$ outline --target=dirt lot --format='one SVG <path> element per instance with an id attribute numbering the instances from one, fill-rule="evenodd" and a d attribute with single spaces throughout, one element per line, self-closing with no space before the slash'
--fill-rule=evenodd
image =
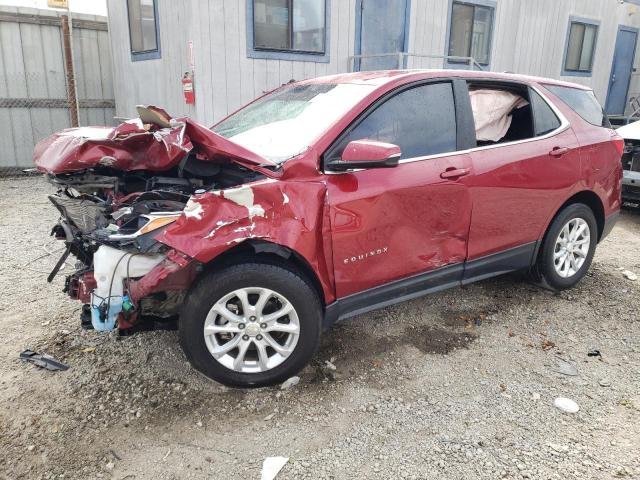
<path id="1" fill-rule="evenodd" d="M 0 179 L 0 365 L 0 478 L 106 478 L 110 479 L 259 478 L 265 456 L 287 456 L 290 460 L 277 479 L 316 478 L 543 478 L 569 479 L 640 478 L 640 282 L 623 278 L 620 266 L 640 274 L 640 214 L 627 210 L 609 238 L 600 245 L 590 273 L 576 289 L 558 295 L 541 289 L 514 275 L 431 296 L 355 318 L 337 326 L 326 337 L 313 365 L 303 372 L 300 384 L 286 392 L 276 388 L 247 391 L 225 389 L 191 370 L 178 346 L 176 332 L 152 332 L 123 337 L 81 331 L 78 305 L 61 294 L 63 274 L 49 286 L 44 279 L 60 253 L 46 254 L 61 247 L 47 235 L 57 215 L 45 196 L 51 189 L 40 179 Z M 48 352 L 72 366 L 67 372 L 51 373 L 23 363 L 16 357 L 25 348 Z M 577 414 L 561 413 L 552 403 L 558 396 L 570 397 L 581 406 Z M 574 366 L 576 376 L 557 372 Z M 325 366 L 328 359 L 338 368 L 335 372 Z M 587 356 L 591 350 L 599 350 L 601 356 Z"/>

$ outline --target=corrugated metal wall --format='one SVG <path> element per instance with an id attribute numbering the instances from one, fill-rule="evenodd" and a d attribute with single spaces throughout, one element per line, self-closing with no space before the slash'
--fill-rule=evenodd
<path id="1" fill-rule="evenodd" d="M 70 118 L 67 99 L 66 79 L 59 14 L 53 11 L 8 7 L 0 7 L 0 123 L 6 128 L 0 138 L 0 169 L 32 167 L 32 156 L 35 143 L 53 132 L 70 127 Z M 87 15 L 72 14 L 75 21 L 73 32 L 74 64 L 79 105 L 79 121 L 81 125 L 103 125 L 112 123 L 115 112 L 111 60 L 106 18 Z"/>
<path id="2" fill-rule="evenodd" d="M 213 123 L 263 92 L 291 79 L 301 79 L 349 70 L 349 59 L 354 53 L 356 14 L 356 0 L 326 0 L 330 5 L 330 63 L 253 59 L 247 57 L 246 0 L 157 0 L 162 53 L 160 59 L 132 62 L 129 50 L 126 4 L 123 0 L 108 0 L 109 16 L 114 62 L 116 104 L 119 116 L 133 115 L 135 103 L 149 103 L 163 105 L 174 115 L 190 115 L 207 124 Z M 592 86 L 603 103 L 606 97 L 618 24 L 640 27 L 640 8 L 617 0 L 498 0 L 493 33 L 491 70 L 560 78 Z M 445 55 L 450 0 L 411 0 L 408 52 L 416 54 Z M 593 75 L 589 77 L 560 77 L 569 19 L 571 15 L 596 19 L 600 22 Z M 188 67 L 187 42 L 194 41 L 196 72 L 195 76 L 196 104 L 194 108 L 183 103 L 180 79 Z M 409 57 L 408 68 L 443 68 L 443 59 L 423 59 Z M 629 93 L 640 92 L 640 77 L 634 74 Z M 635 62 L 640 67 L 640 51 Z"/>

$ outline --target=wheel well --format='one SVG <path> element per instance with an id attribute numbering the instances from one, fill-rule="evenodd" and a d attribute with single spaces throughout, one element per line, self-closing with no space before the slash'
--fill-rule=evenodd
<path id="1" fill-rule="evenodd" d="M 288 269 L 302 276 L 316 291 L 323 306 L 326 305 L 324 294 L 321 284 L 315 272 L 306 260 L 301 255 L 287 247 L 277 244 L 260 240 L 247 240 L 228 250 L 214 259 L 205 266 L 205 272 L 214 269 L 218 269 L 230 265 L 241 263 L 255 262 L 266 263 Z"/>
<path id="2" fill-rule="evenodd" d="M 598 231 L 598 241 L 600 240 L 604 229 L 605 221 L 605 216 L 603 204 L 598 195 L 591 191 L 582 191 L 570 197 L 559 209 L 554 217 L 567 206 L 571 204 L 580 203 L 586 204 L 592 211 L 596 220 Z"/>

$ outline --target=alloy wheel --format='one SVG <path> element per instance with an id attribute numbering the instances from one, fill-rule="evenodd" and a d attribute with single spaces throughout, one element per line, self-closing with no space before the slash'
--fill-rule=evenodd
<path id="1" fill-rule="evenodd" d="M 583 218 L 573 218 L 566 223 L 561 230 L 555 242 L 553 259 L 555 269 L 558 275 L 563 278 L 567 278 L 571 277 L 577 273 L 583 265 L 589 253 L 591 236 L 588 223 Z"/>
<path id="2" fill-rule="evenodd" d="M 294 351 L 300 334 L 300 325 L 298 316 L 294 307 L 284 296 L 270 289 L 258 287 L 247 287 L 230 292 L 217 301 L 210 310 L 205 320 L 203 332 L 207 348 L 215 360 L 227 368 L 237 372 L 246 373 L 263 372 L 275 368 L 287 359 Z"/>

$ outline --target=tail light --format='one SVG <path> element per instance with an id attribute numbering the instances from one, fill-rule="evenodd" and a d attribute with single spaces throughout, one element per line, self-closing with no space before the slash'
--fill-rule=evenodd
<path id="1" fill-rule="evenodd" d="M 619 156 L 622 156 L 624 152 L 625 145 L 625 141 L 623 138 L 616 134 L 613 138 L 613 143 Z"/>

